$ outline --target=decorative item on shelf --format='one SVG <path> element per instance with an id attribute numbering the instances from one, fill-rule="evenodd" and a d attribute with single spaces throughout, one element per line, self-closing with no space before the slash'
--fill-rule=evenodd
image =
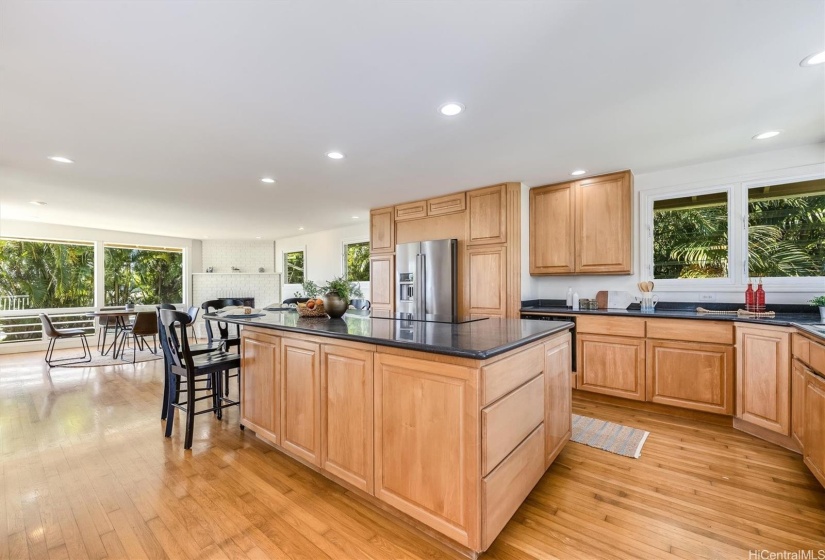
<path id="1" fill-rule="evenodd" d="M 298 313 L 299 317 L 312 318 L 326 318 L 327 314 L 323 299 L 311 299 L 304 303 L 300 302 L 296 303 Z"/>
<path id="2" fill-rule="evenodd" d="M 626 310 L 630 304 L 634 302 L 634 297 L 629 292 L 623 291 L 612 291 L 599 291 L 596 296 L 596 300 L 598 304 L 598 308 L 605 309 L 622 309 Z"/>
<path id="3" fill-rule="evenodd" d="M 820 319 L 822 323 L 825 323 L 825 295 L 821 295 L 809 301 L 810 304 L 818 307 L 820 314 Z"/>
<path id="4" fill-rule="evenodd" d="M 124 307 L 125 310 L 130 311 L 134 310 L 135 308 L 135 304 L 132 302 L 127 302 Z"/>
<path id="5" fill-rule="evenodd" d="M 232 265 L 231 270 L 234 273 L 240 273 L 241 271 L 241 269 L 237 267 L 233 266 Z"/>
<path id="6" fill-rule="evenodd" d="M 360 297 L 364 296 L 357 283 L 350 282 L 342 276 L 338 276 L 327 282 L 322 291 L 326 292 L 323 298 L 325 308 L 328 315 L 332 318 L 339 318 L 343 316 L 349 306 L 349 302 L 352 296 Z"/>
<path id="7" fill-rule="evenodd" d="M 578 292 L 573 293 L 572 306 L 572 310 L 579 310 L 580 308 L 580 304 Z"/>
<path id="8" fill-rule="evenodd" d="M 206 273 L 213 273 L 214 271 L 214 267 L 210 266 L 211 267 L 207 267 L 205 270 Z"/>
<path id="9" fill-rule="evenodd" d="M 569 287 L 568 290 L 566 300 L 566 307 L 570 310 L 573 306 L 573 292 L 572 287 Z"/>
<path id="10" fill-rule="evenodd" d="M 265 268 L 263 267 L 259 267 L 258 271 L 259 273 L 263 273 L 265 272 Z"/>

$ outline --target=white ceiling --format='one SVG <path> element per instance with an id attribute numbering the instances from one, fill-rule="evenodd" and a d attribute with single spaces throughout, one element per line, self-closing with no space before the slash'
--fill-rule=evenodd
<path id="1" fill-rule="evenodd" d="M 369 208 L 506 181 L 542 184 L 566 179 L 575 167 L 595 173 L 627 168 L 639 172 L 825 140 L 825 66 L 800 68 L 799 60 L 825 48 L 825 2 L 818 0 L 405 1 L 288 1 L 282 2 L 0 1 L 0 217 L 197 238 L 273 238 L 354 223 L 353 215 L 367 220 Z M 452 119 L 437 114 L 437 106 L 452 99 L 466 104 L 466 113 Z M 781 128 L 784 134 L 767 141 L 752 141 L 754 133 Z M 56 153 L 76 160 L 72 165 L 54 163 L 45 158 Z M 330 150 L 342 150 L 347 158 L 336 162 L 324 156 Z M 278 179 L 274 186 L 259 182 L 267 174 Z M 29 200 L 45 200 L 49 205 L 35 208 Z"/>

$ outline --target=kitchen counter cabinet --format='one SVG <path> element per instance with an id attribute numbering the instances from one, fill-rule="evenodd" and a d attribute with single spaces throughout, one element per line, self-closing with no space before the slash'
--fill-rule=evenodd
<path id="1" fill-rule="evenodd" d="M 751 424 L 784 436 L 790 436 L 790 368 L 790 329 L 770 326 L 737 325 L 737 394 L 736 417 Z"/>
<path id="2" fill-rule="evenodd" d="M 249 331 L 242 336 L 241 352 L 242 360 L 245 365 L 241 378 L 240 411 L 242 424 L 254 430 L 262 437 L 275 444 L 280 443 L 279 432 L 279 402 L 277 374 L 280 370 L 280 337 L 274 336 L 270 333 Z"/>
<path id="3" fill-rule="evenodd" d="M 825 378 L 821 377 L 810 371 L 806 371 L 806 380 L 804 424 L 804 448 L 803 457 L 805 463 L 821 484 L 825 485 Z"/>
<path id="4" fill-rule="evenodd" d="M 577 334 L 578 389 L 640 401 L 645 400 L 645 364 L 646 356 L 644 339 L 615 336 L 608 336 L 588 334 Z"/>
<path id="5" fill-rule="evenodd" d="M 805 399 L 808 370 L 799 360 L 794 360 L 792 366 L 791 393 L 791 437 L 800 449 L 804 449 L 805 407 Z"/>
<path id="6" fill-rule="evenodd" d="M 317 466 L 321 465 L 321 404 L 320 381 L 320 347 L 317 343 L 283 337 L 281 354 L 282 358 L 280 374 L 281 430 L 281 445 L 290 452 Z"/>

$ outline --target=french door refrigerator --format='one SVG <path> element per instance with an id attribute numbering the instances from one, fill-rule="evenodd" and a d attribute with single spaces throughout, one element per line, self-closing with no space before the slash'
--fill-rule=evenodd
<path id="1" fill-rule="evenodd" d="M 396 245 L 396 309 L 397 313 L 410 314 L 415 320 L 425 320 L 434 316 L 441 320 L 456 321 L 457 317 L 457 239 L 445 239 Z"/>

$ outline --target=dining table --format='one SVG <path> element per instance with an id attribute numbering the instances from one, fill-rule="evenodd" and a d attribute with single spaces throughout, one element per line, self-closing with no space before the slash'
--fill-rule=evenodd
<path id="1" fill-rule="evenodd" d="M 105 345 L 100 349 L 101 355 L 107 355 L 109 351 L 113 352 L 112 358 L 117 358 L 116 354 L 116 345 L 119 337 L 127 328 L 128 319 L 145 310 L 131 309 L 118 309 L 116 310 L 98 310 L 85 313 L 85 316 L 96 318 L 111 318 L 115 319 L 115 332 L 113 340 L 107 349 Z"/>

